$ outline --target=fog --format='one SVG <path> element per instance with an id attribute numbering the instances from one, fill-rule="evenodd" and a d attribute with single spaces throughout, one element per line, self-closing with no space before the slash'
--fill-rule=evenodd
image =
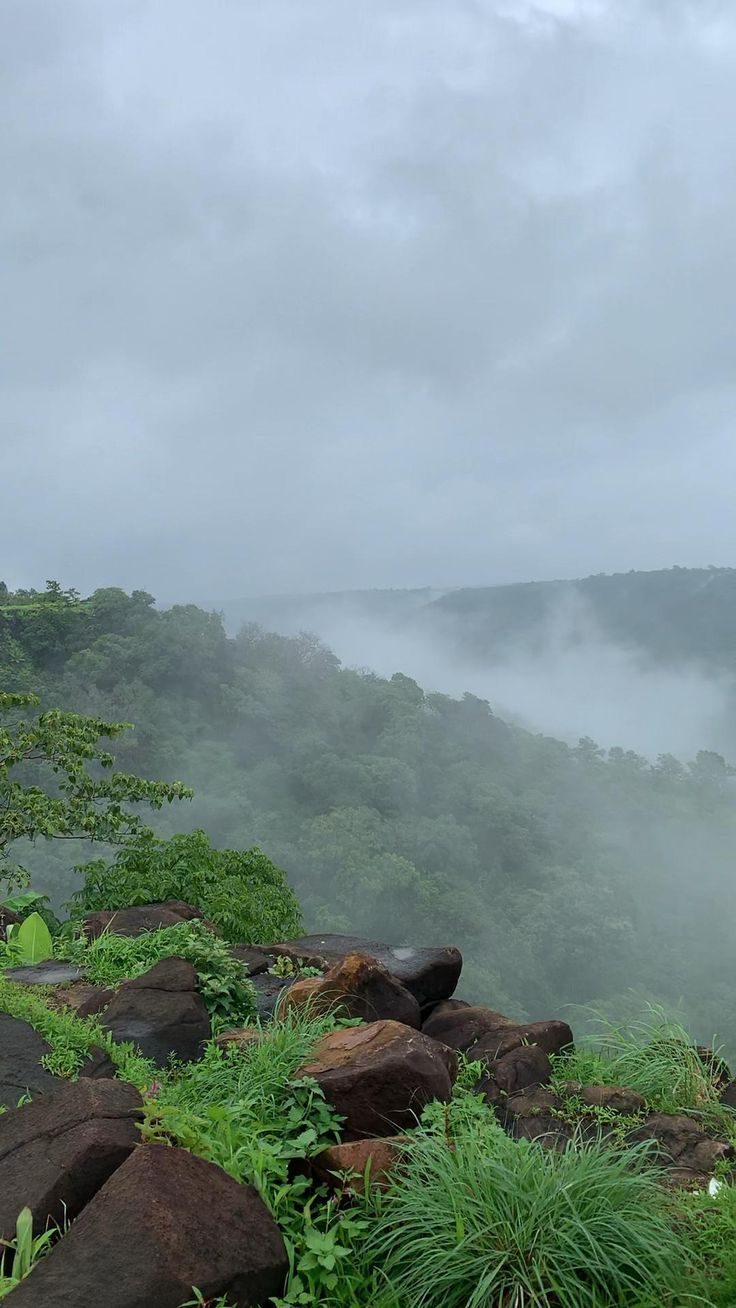
<path id="1" fill-rule="evenodd" d="M 424 689 L 458 696 L 468 692 L 488 701 L 495 713 L 532 731 L 543 732 L 572 744 L 588 736 L 604 747 L 618 746 L 633 750 L 652 760 L 665 753 L 687 760 L 703 749 L 736 756 L 736 736 L 728 714 L 734 686 L 729 677 L 689 666 L 656 665 L 639 650 L 607 641 L 584 600 L 567 596 L 535 631 L 533 642 L 508 638 L 491 663 L 469 654 L 452 622 L 446 617 L 423 623 L 412 620 L 422 613 L 422 602 L 409 603 L 401 620 L 380 617 L 366 612 L 369 600 L 321 597 L 318 603 L 294 601 L 292 613 L 288 601 L 272 610 L 267 624 L 286 635 L 311 630 L 332 649 L 346 666 L 367 669 L 388 677 L 398 671 L 415 679 Z M 439 596 L 440 592 L 424 592 L 422 598 Z"/>

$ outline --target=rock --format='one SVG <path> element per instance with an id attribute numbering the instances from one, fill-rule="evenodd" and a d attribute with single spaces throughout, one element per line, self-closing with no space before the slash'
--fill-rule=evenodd
<path id="1" fill-rule="evenodd" d="M 477 1087 L 487 1102 L 495 1104 L 506 1100 L 510 1096 L 525 1093 L 548 1082 L 552 1071 L 548 1055 L 537 1045 L 520 1045 L 510 1051 L 501 1058 L 490 1063 L 487 1074 L 482 1078 Z"/>
<path id="2" fill-rule="evenodd" d="M 115 989 L 95 986 L 89 987 L 87 995 L 80 1001 L 77 1010 L 77 1015 L 81 1018 L 96 1016 L 109 1006 L 116 993 Z"/>
<path id="3" fill-rule="evenodd" d="M 235 1308 L 258 1308 L 282 1293 L 289 1264 L 280 1231 L 253 1187 L 239 1184 L 218 1167 L 179 1148 L 148 1144 L 140 1146 L 110 1178 L 62 1238 L 14 1291 L 14 1308 L 109 1308 L 176 1308 L 193 1298 L 192 1287 L 196 1285 L 208 1302 L 224 1295 Z"/>
<path id="4" fill-rule="evenodd" d="M 696 1051 L 701 1061 L 710 1075 L 713 1087 L 716 1093 L 721 1092 L 727 1087 L 731 1080 L 731 1072 L 727 1063 L 712 1047 L 702 1046 L 696 1046 Z"/>
<path id="5" fill-rule="evenodd" d="M 566 1085 L 567 1092 L 579 1099 L 584 1106 L 594 1108 L 602 1108 L 621 1115 L 633 1115 L 643 1111 L 646 1099 L 637 1092 L 627 1087 L 602 1085 L 582 1085 L 572 1082 Z"/>
<path id="6" fill-rule="evenodd" d="M 348 954 L 359 952 L 373 957 L 404 985 L 421 1006 L 451 997 L 456 987 L 462 967 L 462 957 L 459 950 L 453 947 L 393 947 L 386 944 L 353 936 L 328 934 L 305 936 L 294 940 L 261 946 L 266 952 L 287 957 L 326 970 L 338 963 Z"/>
<path id="7" fill-rule="evenodd" d="M 736 1080 L 731 1080 L 720 1093 L 720 1100 L 724 1105 L 732 1108 L 736 1108 Z"/>
<path id="8" fill-rule="evenodd" d="M 467 1053 L 469 1057 L 494 1061 L 522 1044 L 536 1044 L 548 1054 L 557 1053 L 573 1043 L 572 1031 L 566 1022 L 555 1020 L 542 1021 L 523 1024 L 517 1023 L 493 1010 L 478 1006 L 450 1010 L 443 1006 L 429 1016 L 422 1028 L 424 1033 L 454 1048 Z"/>
<path id="9" fill-rule="evenodd" d="M 435 1001 L 430 1001 L 422 1006 L 422 1017 L 423 1029 L 431 1017 L 436 1017 L 439 1019 L 446 1018 L 449 1014 L 458 1012 L 463 1009 L 467 1009 L 472 1006 L 466 1001 L 459 999 L 452 998 L 450 999 Z"/>
<path id="10" fill-rule="evenodd" d="M 298 979 L 289 989 L 285 998 L 285 1008 L 307 1009 L 317 1014 L 333 1011 L 339 1016 L 359 1019 L 369 1022 L 380 1020 L 393 1020 L 418 1029 L 420 1025 L 420 1007 L 413 995 L 372 956 L 356 952 L 345 956 L 322 977 Z"/>
<path id="11" fill-rule="evenodd" d="M 262 951 L 252 946 L 242 944 L 233 946 L 230 950 L 231 955 L 243 965 L 248 976 L 252 977 L 260 975 L 267 971 L 272 965 L 274 960 Z"/>
<path id="12" fill-rule="evenodd" d="M 140 1138 L 137 1123 L 141 1117 L 142 1100 L 136 1088 L 119 1080 L 85 1080 L 64 1084 L 30 1103 L 0 1115 L 0 1239 L 13 1239 L 18 1212 L 26 1205 L 32 1210 L 36 1234 L 44 1230 L 49 1222 L 62 1224 L 65 1216 L 72 1221 L 109 1177 L 138 1145 Z"/>
<path id="13" fill-rule="evenodd" d="M 459 1050 L 467 1050 L 489 1032 L 514 1030 L 515 1023 L 510 1019 L 486 1007 L 463 1005 L 456 1001 L 439 1005 L 425 1020 L 422 1028 L 425 1034 Z"/>
<path id="14" fill-rule="evenodd" d="M 229 1046 L 233 1045 L 241 1049 L 260 1040 L 263 1034 L 260 1028 L 254 1027 L 244 1027 L 224 1030 L 217 1035 L 214 1042 L 218 1047 L 225 1049 Z"/>
<path id="15" fill-rule="evenodd" d="M 296 977 L 279 977 L 266 973 L 252 976 L 251 980 L 256 993 L 256 1009 L 259 1019 L 263 1022 L 269 1021 L 281 1004 L 283 992 L 295 983 Z"/>
<path id="16" fill-rule="evenodd" d="M 145 932 L 173 926 L 185 921 L 200 919 L 214 934 L 219 934 L 216 927 L 197 909 L 179 900 L 172 900 L 164 902 L 148 904 L 111 911 L 98 911 L 87 914 L 82 920 L 83 931 L 89 939 L 94 939 L 106 932 L 124 936 L 137 936 Z"/>
<path id="17" fill-rule="evenodd" d="M 338 1190 L 345 1188 L 355 1195 L 364 1195 L 366 1175 L 369 1189 L 383 1189 L 388 1186 L 391 1174 L 400 1162 L 407 1137 L 398 1136 L 391 1138 L 365 1139 L 341 1143 L 328 1147 L 312 1160 L 312 1165 L 317 1177 Z M 343 1180 L 347 1173 L 347 1181 Z"/>
<path id="18" fill-rule="evenodd" d="M 80 1069 L 78 1074 L 80 1078 L 101 1079 L 114 1079 L 117 1075 L 117 1067 L 107 1051 L 100 1046 L 92 1046 L 87 1059 Z"/>
<path id="19" fill-rule="evenodd" d="M 61 986 L 48 996 L 47 1000 L 48 1006 L 57 1009 L 69 1009 L 83 1017 L 99 1011 L 108 1002 L 114 991 L 82 981 L 78 981 L 66 986 Z"/>
<path id="20" fill-rule="evenodd" d="M 642 1125 L 626 1135 L 628 1140 L 635 1141 L 652 1140 L 656 1142 L 658 1161 L 669 1169 L 670 1179 L 679 1185 L 705 1184 L 712 1175 L 716 1163 L 723 1159 L 736 1159 L 736 1151 L 727 1141 L 710 1138 L 694 1119 L 684 1115 L 652 1113 Z"/>
<path id="21" fill-rule="evenodd" d="M 30 1024 L 0 1012 L 0 1105 L 14 1109 L 21 1098 L 27 1094 L 33 1096 L 45 1094 L 59 1087 L 64 1082 L 44 1069 L 41 1063 L 42 1058 L 50 1054 L 52 1049 Z"/>
<path id="22" fill-rule="evenodd" d="M 448 1101 L 457 1070 L 457 1059 L 454 1052 L 413 1029 L 393 1021 L 379 1021 L 364 1026 L 340 1029 L 325 1036 L 318 1043 L 309 1062 L 300 1069 L 296 1076 L 311 1076 L 318 1082 L 327 1100 L 345 1120 L 341 1130 L 345 1139 L 353 1140 L 368 1136 L 378 1137 L 396 1134 L 415 1125 L 424 1106 L 432 1100 Z"/>
<path id="23" fill-rule="evenodd" d="M 511 1119 L 547 1116 L 562 1108 L 562 1101 L 556 1093 L 547 1087 L 540 1085 L 536 1085 L 512 1095 L 507 1099 L 504 1107 L 507 1118 Z"/>
<path id="24" fill-rule="evenodd" d="M 195 1061 L 201 1056 L 202 1046 L 212 1036 L 208 1011 L 198 991 L 196 970 L 189 961 L 167 956 L 147 972 L 123 984 L 113 997 L 102 1019 L 102 1024 L 118 1042 L 132 1041 L 145 1057 L 151 1059 L 162 1068 L 173 1054 L 181 1062 Z"/>
<path id="25" fill-rule="evenodd" d="M 61 986 L 81 981 L 83 978 L 81 969 L 75 964 L 50 960 L 36 964 L 6 969 L 3 974 L 6 979 L 25 985 Z"/>
<path id="26" fill-rule="evenodd" d="M 0 942 L 6 941 L 7 937 L 7 928 L 12 925 L 20 925 L 23 920 L 21 915 L 6 907 L 0 906 Z"/>
<path id="27" fill-rule="evenodd" d="M 567 1148 L 575 1134 L 573 1126 L 551 1113 L 542 1113 L 518 1114 L 507 1119 L 506 1129 L 514 1139 L 534 1141 L 544 1148 L 562 1150 Z"/>

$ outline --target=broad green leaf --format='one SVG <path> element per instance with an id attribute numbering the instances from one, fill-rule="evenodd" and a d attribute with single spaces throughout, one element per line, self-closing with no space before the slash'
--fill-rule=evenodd
<path id="1" fill-rule="evenodd" d="M 32 964 L 44 961 L 53 956 L 53 947 L 51 934 L 48 927 L 39 914 L 34 912 L 27 917 L 12 934 L 12 942 L 20 951 L 24 964 Z"/>

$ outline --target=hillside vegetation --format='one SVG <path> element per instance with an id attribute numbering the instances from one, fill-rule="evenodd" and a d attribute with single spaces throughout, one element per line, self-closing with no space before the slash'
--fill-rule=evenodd
<path id="1" fill-rule="evenodd" d="M 389 679 L 342 668 L 332 653 L 311 636 L 282 637 L 251 626 L 229 639 L 218 616 L 189 605 L 158 611 L 147 593 L 102 589 L 85 599 L 52 583 L 45 592 L 0 593 L 0 682 L 6 690 L 40 692 L 46 704 L 137 725 L 119 741 L 120 766 L 156 778 L 180 777 L 196 791 L 192 803 L 157 816 L 159 834 L 202 828 L 221 849 L 260 846 L 287 872 L 303 907 L 306 929 L 350 931 L 399 943 L 456 940 L 466 956 L 465 994 L 522 1017 L 582 1003 L 622 1017 L 648 1000 L 678 1011 L 704 1041 L 717 1032 L 729 1050 L 736 1049 L 736 984 L 732 967 L 736 888 L 732 873 L 736 828 L 731 771 L 719 756 L 702 752 L 686 766 L 667 756 L 651 764 L 622 747 L 605 752 L 588 739 L 573 747 L 507 725 L 478 698 L 427 694 L 402 671 Z M 39 889 L 47 890 L 57 904 L 71 895 L 80 881 L 65 844 L 19 849 Z"/>

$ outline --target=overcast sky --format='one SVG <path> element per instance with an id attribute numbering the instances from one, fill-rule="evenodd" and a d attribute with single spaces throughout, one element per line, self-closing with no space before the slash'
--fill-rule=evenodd
<path id="1" fill-rule="evenodd" d="M 460 585 L 684 564 L 736 564 L 736 4 L 731 0 L 63 0 L 3 0 L 0 48 L 0 229 L 2 256 L 0 575 L 13 584 L 144 587 L 165 600 L 375 586 Z"/>

